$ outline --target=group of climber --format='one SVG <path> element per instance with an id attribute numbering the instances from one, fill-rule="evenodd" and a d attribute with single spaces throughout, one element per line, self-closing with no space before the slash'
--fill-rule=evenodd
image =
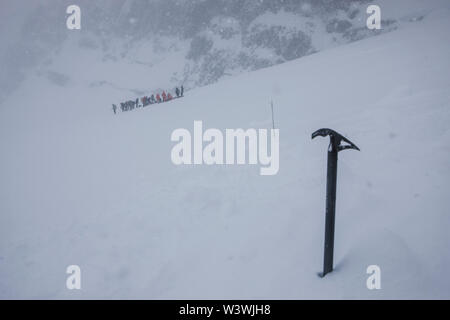
<path id="1" fill-rule="evenodd" d="M 161 94 L 157 93 L 150 96 L 145 96 L 141 98 L 136 98 L 136 101 L 131 100 L 121 103 L 120 104 L 120 108 L 122 112 L 133 110 L 134 108 L 145 107 L 151 104 L 166 102 L 171 100 L 175 98 L 170 92 L 163 91 Z M 180 88 L 176 87 L 175 92 L 176 98 L 183 97 L 184 93 L 184 88 L 182 85 Z M 112 108 L 115 115 L 119 108 L 114 104 L 112 104 Z"/>

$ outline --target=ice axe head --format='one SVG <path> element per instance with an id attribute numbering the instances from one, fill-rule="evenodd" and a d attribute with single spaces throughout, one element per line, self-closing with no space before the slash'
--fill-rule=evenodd
<path id="1" fill-rule="evenodd" d="M 347 149 L 355 149 L 359 151 L 361 150 L 353 143 L 349 140 L 342 136 L 342 135 L 331 129 L 325 128 L 323 128 L 316 131 L 312 134 L 312 139 L 313 139 L 318 136 L 327 137 L 325 136 L 330 136 L 330 140 L 329 151 L 334 152 L 338 152 Z M 341 144 L 343 141 L 345 144 Z"/>

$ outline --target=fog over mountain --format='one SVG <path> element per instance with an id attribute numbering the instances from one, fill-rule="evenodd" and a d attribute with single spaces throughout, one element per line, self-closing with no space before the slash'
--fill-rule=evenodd
<path id="1" fill-rule="evenodd" d="M 75 1 L 81 9 L 81 30 L 67 30 L 66 25 L 66 8 L 74 1 L 2 1 L 0 15 L 2 27 L 1 35 L 0 66 L 3 71 L 0 76 L 0 100 L 16 88 L 21 81 L 31 74 L 36 74 L 62 86 L 76 76 L 70 72 L 64 73 L 54 65 L 56 58 L 63 56 L 64 49 L 81 50 L 80 59 L 92 60 L 108 69 L 111 75 L 109 79 L 98 78 L 92 85 L 108 85 L 140 91 L 182 84 L 188 89 L 213 83 L 225 77 L 282 63 L 338 45 L 358 40 L 395 29 L 399 21 L 383 17 L 383 29 L 372 33 L 366 27 L 366 9 L 368 1 L 326 0 L 159 0 Z M 147 85 L 133 83 L 133 73 L 126 73 L 118 62 L 124 62 L 130 67 L 146 73 L 152 78 Z M 77 57 L 71 56 L 61 63 L 68 64 Z"/>

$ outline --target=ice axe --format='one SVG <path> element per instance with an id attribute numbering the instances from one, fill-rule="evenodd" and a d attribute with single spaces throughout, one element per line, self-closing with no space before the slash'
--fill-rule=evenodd
<path id="1" fill-rule="evenodd" d="M 330 136 L 330 143 L 328 148 L 327 169 L 326 203 L 325 239 L 324 254 L 324 261 L 322 277 L 333 270 L 334 235 L 335 225 L 335 216 L 336 194 L 337 170 L 338 152 L 347 149 L 355 149 L 361 151 L 356 145 L 335 131 L 327 128 L 323 128 L 316 131 L 312 135 L 312 139 L 318 136 L 327 137 L 325 136 Z M 346 144 L 341 144 L 343 142 Z"/>

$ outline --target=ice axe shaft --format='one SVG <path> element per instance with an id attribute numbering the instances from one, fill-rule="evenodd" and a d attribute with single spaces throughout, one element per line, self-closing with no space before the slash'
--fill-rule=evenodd
<path id="1" fill-rule="evenodd" d="M 335 214 L 336 196 L 337 174 L 337 168 L 338 152 L 328 151 L 327 166 L 327 174 L 326 197 L 326 206 L 325 229 L 324 255 L 323 276 L 332 271 L 333 269 L 334 236 L 335 228 Z"/>
<path id="2" fill-rule="evenodd" d="M 335 230 L 335 216 L 336 196 L 337 174 L 337 170 L 338 152 L 347 149 L 351 149 L 360 150 L 357 146 L 334 130 L 324 128 L 316 131 L 312 134 L 312 139 L 318 136 L 330 136 L 330 142 L 328 150 L 327 167 L 326 205 L 325 230 L 324 255 L 324 260 L 322 277 L 333 271 L 334 238 Z M 347 143 L 342 146 L 341 142 Z"/>

